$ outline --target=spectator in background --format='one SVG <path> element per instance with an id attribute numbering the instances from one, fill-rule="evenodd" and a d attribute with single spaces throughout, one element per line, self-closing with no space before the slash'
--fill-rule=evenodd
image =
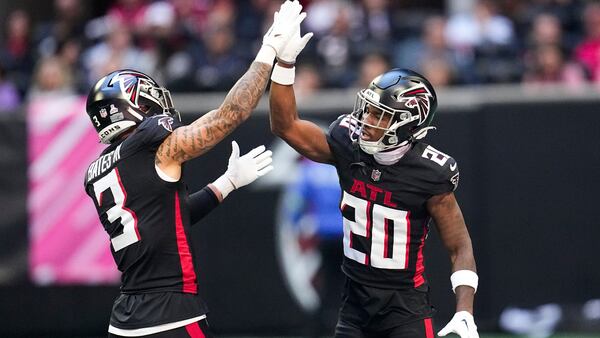
<path id="1" fill-rule="evenodd" d="M 30 101 L 47 97 L 57 98 L 74 95 L 75 93 L 69 69 L 62 60 L 57 57 L 50 57 L 39 60 L 34 76 L 34 82 L 28 94 L 28 100 Z"/>
<path id="2" fill-rule="evenodd" d="M 139 45 L 142 49 L 149 50 L 158 49 L 163 45 L 167 44 L 169 39 L 173 34 L 175 24 L 176 16 L 175 10 L 171 3 L 164 1 L 158 1 L 152 3 L 147 7 L 142 25 L 144 26 L 138 37 Z"/>
<path id="3" fill-rule="evenodd" d="M 52 19 L 46 22 L 40 24 L 36 30 L 36 41 L 38 41 L 38 53 L 43 57 L 48 57 L 56 54 L 61 47 L 65 44 L 67 40 L 74 39 L 83 41 L 85 28 L 85 19 L 81 5 L 80 0 L 54 0 L 54 9 L 55 13 Z"/>
<path id="4" fill-rule="evenodd" d="M 6 24 L 6 39 L 0 43 L 0 62 L 4 65 L 8 78 L 15 84 L 21 95 L 25 94 L 29 86 L 34 65 L 34 60 L 30 35 L 31 33 L 31 24 L 29 15 L 23 10 L 18 9 L 12 12 L 8 17 Z"/>
<path id="5" fill-rule="evenodd" d="M 207 14 L 210 9 L 208 1 L 196 0 L 171 0 L 170 2 L 173 6 L 175 16 L 172 31 L 169 37 L 165 42 L 166 53 L 160 55 L 165 58 L 162 62 L 165 81 L 172 92 L 179 92 L 196 90 L 195 80 L 196 56 L 202 53 L 201 46 L 201 32 L 207 18 Z"/>
<path id="6" fill-rule="evenodd" d="M 199 90 L 224 90 L 230 87 L 235 81 L 231 79 L 232 73 L 234 77 L 239 76 L 243 70 L 244 66 L 237 63 L 244 63 L 248 61 L 253 51 L 245 48 L 232 48 L 233 44 L 238 42 L 232 32 L 235 18 L 235 8 L 231 2 L 226 0 L 212 2 L 196 0 L 174 0 L 173 3 L 176 15 L 174 33 L 168 41 L 169 51 L 165 61 L 165 78 L 168 85 L 173 92 L 181 92 Z M 218 75 L 219 70 L 223 70 L 223 78 Z"/>
<path id="7" fill-rule="evenodd" d="M 146 14 L 148 6 L 146 0 L 117 0 L 109 9 L 107 15 L 111 21 L 125 27 L 135 35 L 143 33 Z"/>
<path id="8" fill-rule="evenodd" d="M 199 37 L 205 25 L 208 18 L 208 15 L 212 8 L 212 1 L 208 0 L 170 0 L 173 6 L 176 14 L 176 24 L 179 31 L 185 35 L 189 35 Z"/>
<path id="9" fill-rule="evenodd" d="M 336 22 L 331 18 L 336 18 L 343 5 L 341 1 L 321 0 L 314 0 L 307 8 L 307 16 L 305 23 L 307 30 L 314 32 L 316 39 L 324 36 L 330 32 Z"/>
<path id="10" fill-rule="evenodd" d="M 58 46 L 57 54 L 56 55 L 67 68 L 73 83 L 73 87 L 76 92 L 80 94 L 85 94 L 89 89 L 85 69 L 82 64 L 81 59 L 82 48 L 83 48 L 81 40 L 73 37 L 61 42 Z"/>
<path id="11" fill-rule="evenodd" d="M 321 69 L 328 87 L 340 88 L 349 86 L 352 82 L 354 75 L 349 69 L 354 69 L 355 61 L 355 54 L 359 47 L 353 39 L 352 23 L 356 21 L 354 8 L 349 4 L 336 2 L 337 8 L 334 15 L 328 19 L 334 23 L 330 29 L 317 39 L 316 47 L 317 55 L 321 61 Z M 308 17 L 310 17 L 311 13 L 309 8 Z"/>
<path id="12" fill-rule="evenodd" d="M 322 86 L 322 81 L 321 76 L 318 70 L 314 65 L 310 64 L 303 64 L 296 67 L 296 74 L 294 87 L 297 101 L 300 102 L 309 100 L 313 95 L 317 93 Z"/>
<path id="13" fill-rule="evenodd" d="M 271 0 L 252 0 L 248 1 L 242 1 L 238 2 L 237 12 L 235 24 L 235 33 L 238 40 L 238 44 L 242 47 L 239 49 L 248 51 L 248 57 L 259 45 L 263 33 L 266 28 L 263 23 L 268 23 L 267 17 L 268 18 L 270 10 L 270 5 L 274 2 Z"/>
<path id="14" fill-rule="evenodd" d="M 354 86 L 359 88 L 363 88 L 367 87 L 376 76 L 383 73 L 389 69 L 390 67 L 389 61 L 387 59 L 383 54 L 376 53 L 372 53 L 365 56 L 360 64 L 358 78 Z"/>
<path id="15" fill-rule="evenodd" d="M 526 63 L 526 71 L 523 80 L 526 84 L 532 85 L 555 84 L 562 83 L 573 87 L 577 87 L 585 83 L 585 74 L 579 66 L 566 61 L 563 53 L 559 46 L 551 44 L 537 46 L 532 52 L 531 62 Z"/>
<path id="16" fill-rule="evenodd" d="M 376 50 L 386 50 L 394 38 L 394 22 L 392 19 L 392 11 L 389 0 L 362 0 L 362 6 L 357 14 L 356 22 L 361 23 L 353 25 L 354 39 L 361 42 L 362 47 L 367 53 Z"/>
<path id="17" fill-rule="evenodd" d="M 448 7 L 452 14 L 447 21 L 444 16 L 431 16 L 433 7 L 415 1 L 405 2 L 385 0 L 303 0 L 309 14 L 304 25 L 315 34 L 315 41 L 306 47 L 305 56 L 318 69 L 323 88 L 345 88 L 358 81 L 360 60 L 375 52 L 394 57 L 389 62 L 394 66 L 409 67 L 427 75 L 438 85 L 520 82 L 526 73 L 529 81 L 539 53 L 549 55 L 551 48 L 537 49 L 542 45 L 557 45 L 563 54 L 582 64 L 587 77 L 599 83 L 600 63 L 596 54 L 600 46 L 600 4 L 596 1 L 566 0 L 505 1 L 473 0 Z M 87 21 L 88 14 L 93 12 L 79 0 L 52 0 L 54 12 L 49 20 L 32 27 L 28 14 L 22 10 L 15 10 L 7 16 L 3 37 L 0 41 L 0 61 L 4 65 L 6 78 L 17 87 L 22 98 L 26 96 L 37 57 L 47 58 L 53 56 L 70 59 L 65 53 L 75 56 L 77 48 L 85 50 L 80 61 L 86 68 L 73 76 L 76 90 L 80 91 L 81 74 L 92 79 L 111 70 L 141 64 L 142 70 L 167 83 L 173 91 L 219 90 L 212 77 L 205 79 L 195 73 L 200 63 L 215 67 L 204 54 L 212 48 L 206 42 L 226 42 L 222 35 L 212 40 L 205 31 L 220 32 L 214 25 L 232 30 L 236 48 L 221 53 L 219 60 L 229 59 L 250 61 L 267 26 L 267 20 L 281 2 L 274 0 L 116 0 L 95 9 L 108 8 L 104 16 Z M 64 61 L 74 69 L 79 67 L 75 61 Z M 236 73 L 226 66 L 227 73 Z"/>
<path id="18" fill-rule="evenodd" d="M 528 45 L 532 46 L 547 45 L 555 45 L 559 46 L 562 45 L 563 39 L 562 29 L 559 18 L 549 13 L 541 13 L 534 18 L 529 38 Z"/>
<path id="19" fill-rule="evenodd" d="M 414 68 L 425 76 L 435 86 L 443 86 L 460 81 L 455 79 L 455 75 L 460 67 L 456 52 L 449 47 L 445 36 L 446 20 L 443 16 L 436 15 L 426 19 L 423 25 L 422 37 L 418 40 L 407 40 L 399 44 L 395 49 L 394 64 L 398 66 Z M 468 68 L 472 64 L 468 63 L 461 65 L 466 69 L 460 74 L 466 74 L 464 78 L 459 80 L 466 83 L 473 82 L 473 78 L 468 76 L 470 70 Z M 442 71 L 438 75 L 436 71 Z"/>
<path id="20" fill-rule="evenodd" d="M 564 48 L 562 27 L 558 17 L 549 13 L 541 13 L 534 18 L 527 41 L 527 47 L 523 57 L 525 69 L 523 81 L 531 87 L 539 85 L 564 83 L 570 86 L 577 87 L 581 85 L 585 82 L 585 74 L 580 66 L 568 61 L 565 57 L 569 53 L 568 48 Z"/>
<path id="21" fill-rule="evenodd" d="M 486 44 L 501 45 L 507 45 L 511 43 L 513 39 L 513 25 L 509 19 L 499 14 L 495 5 L 492 1 L 484 0 L 478 0 L 472 11 L 473 12 L 461 13 L 451 17 L 448 23 L 446 35 L 450 45 L 454 48 L 463 48 L 470 49 L 479 47 Z"/>
<path id="22" fill-rule="evenodd" d="M 520 70 L 517 63 L 515 63 L 516 49 L 512 22 L 506 17 L 498 13 L 496 3 L 489 0 L 478 0 L 471 12 L 455 14 L 449 19 L 446 31 L 446 38 L 450 47 L 457 51 L 462 64 L 472 64 L 473 66 L 461 67 L 461 70 L 475 69 L 472 75 L 479 82 L 489 83 L 496 82 L 509 82 L 518 79 Z"/>
<path id="23" fill-rule="evenodd" d="M 580 33 L 581 28 L 579 15 L 581 11 L 581 0 L 537 0 L 533 1 L 511 1 L 511 6 L 506 6 L 517 28 L 519 36 L 527 36 L 532 22 L 541 15 L 549 15 L 557 18 L 561 24 L 562 36 L 563 41 L 568 49 L 572 48 L 577 37 Z"/>
<path id="24" fill-rule="evenodd" d="M 221 91 L 225 90 L 233 85 L 239 76 L 243 73 L 245 66 L 245 61 L 241 55 L 237 54 L 233 47 L 236 41 L 233 30 L 229 23 L 223 23 L 215 22 L 215 25 L 209 25 L 203 33 L 203 42 L 204 49 L 196 57 L 198 63 L 195 73 L 195 80 L 199 88 L 204 91 Z"/>
<path id="25" fill-rule="evenodd" d="M 155 62 L 155 69 L 153 74 L 156 78 L 160 78 L 162 82 L 167 77 L 165 67 L 169 58 L 172 54 L 175 46 L 172 42 L 173 38 L 177 36 L 175 34 L 176 14 L 175 10 L 170 2 L 164 1 L 158 1 L 150 4 L 146 11 L 143 25 L 144 29 L 138 39 L 138 45 L 144 53 L 150 56 Z"/>
<path id="26" fill-rule="evenodd" d="M 16 88 L 6 77 L 5 70 L 0 62 L 0 113 L 12 112 L 18 108 L 21 100 L 18 92 Z"/>
<path id="27" fill-rule="evenodd" d="M 575 60 L 581 63 L 589 74 L 592 81 L 596 82 L 600 82 L 600 3 L 594 2 L 589 2 L 585 8 L 583 14 L 583 19 L 585 27 L 585 35 L 583 41 L 579 44 L 577 46 L 574 54 Z"/>
<path id="28" fill-rule="evenodd" d="M 421 63 L 421 71 L 424 76 L 429 79 L 430 83 L 434 86 L 438 88 L 446 87 L 455 83 L 455 71 L 453 67 L 446 59 L 439 57 L 431 57 L 425 60 L 427 61 Z"/>
<path id="29" fill-rule="evenodd" d="M 146 73 L 154 73 L 156 66 L 156 57 L 139 49 L 133 44 L 131 32 L 126 26 L 120 25 L 118 21 L 109 26 L 111 29 L 104 41 L 100 42 L 84 52 L 83 59 L 83 63 L 87 71 L 88 77 L 88 84 L 93 85 L 94 81 L 106 74 L 117 69 L 133 68 Z"/>

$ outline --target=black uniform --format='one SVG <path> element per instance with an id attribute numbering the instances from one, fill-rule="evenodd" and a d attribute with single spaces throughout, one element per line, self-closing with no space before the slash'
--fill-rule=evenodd
<path id="1" fill-rule="evenodd" d="M 94 201 L 101 221 L 111 240 L 111 250 L 115 261 L 122 274 L 121 294 L 114 303 L 110 324 L 121 329 L 134 329 L 175 322 L 203 315 L 207 312 L 207 307 L 197 294 L 198 286 L 193 251 L 189 241 L 190 225 L 190 216 L 187 203 L 188 193 L 186 186 L 182 181 L 168 182 L 161 179 L 155 169 L 155 154 L 162 141 L 176 128 L 180 126 L 178 121 L 167 115 L 157 115 L 145 119 L 132 134 L 123 140 L 112 144 L 104 150 L 97 160 L 90 165 L 85 180 L 85 191 Z"/>
<path id="2" fill-rule="evenodd" d="M 353 144 L 349 136 L 349 122 L 347 114 L 337 119 L 330 127 L 327 139 L 334 158 L 342 190 L 341 210 L 344 224 L 344 259 L 342 267 L 347 279 L 338 326 L 351 325 L 366 331 L 384 331 L 397 326 L 433 316 L 433 307 L 429 304 L 427 282 L 423 255 L 424 245 L 429 229 L 430 216 L 426 208 L 426 202 L 432 196 L 453 191 L 458 183 L 458 168 L 454 159 L 422 142 L 415 142 L 409 151 L 395 164 L 387 166 L 378 164 L 373 157 L 361 151 L 358 145 Z"/>

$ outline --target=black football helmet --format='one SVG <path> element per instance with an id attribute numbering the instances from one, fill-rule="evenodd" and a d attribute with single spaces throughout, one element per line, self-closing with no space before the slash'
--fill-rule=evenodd
<path id="1" fill-rule="evenodd" d="M 133 70 L 126 69 L 114 71 L 97 81 L 90 91 L 87 99 L 86 110 L 97 132 L 102 143 L 111 143 L 119 135 L 140 123 L 147 117 L 159 114 L 175 115 L 179 119 L 179 115 L 174 108 L 170 93 L 167 89 L 159 86 L 149 75 Z"/>
<path id="2" fill-rule="evenodd" d="M 367 88 L 358 92 L 351 118 L 350 137 L 354 142 L 358 142 L 362 150 L 370 154 L 393 149 L 425 137 L 427 130 L 435 128 L 430 126 L 437 107 L 437 97 L 432 85 L 421 75 L 411 70 L 395 68 L 376 77 Z M 362 129 L 364 125 L 384 130 L 383 136 L 378 141 L 366 141 L 361 138 Z M 363 119 L 369 105 L 383 111 L 377 125 L 368 124 Z M 383 122 L 386 115 L 390 116 L 388 124 Z"/>

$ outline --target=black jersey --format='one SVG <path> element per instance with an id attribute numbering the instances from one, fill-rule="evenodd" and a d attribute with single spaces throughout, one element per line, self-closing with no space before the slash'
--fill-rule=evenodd
<path id="1" fill-rule="evenodd" d="M 457 187 L 459 175 L 457 164 L 453 158 L 422 142 L 415 142 L 409 151 L 395 164 L 387 166 L 378 164 L 373 157 L 361 151 L 358 145 L 353 143 L 349 136 L 350 121 L 347 115 L 342 115 L 330 127 L 327 139 L 334 158 L 342 190 L 342 195 L 340 207 L 342 213 L 344 226 L 344 259 L 342 268 L 345 274 L 354 281 L 375 287 L 400 289 L 417 288 L 426 288 L 427 282 L 424 273 L 425 269 L 423 252 L 430 216 L 426 208 L 426 201 L 432 196 L 452 191 Z"/>
<path id="2" fill-rule="evenodd" d="M 179 122 L 166 115 L 158 115 L 147 118 L 139 125 L 134 132 L 122 141 L 110 144 L 89 167 L 85 179 L 85 190 L 94 202 L 102 224 L 110 238 L 112 254 L 118 268 L 122 272 L 121 283 L 121 296 L 115 303 L 110 323 L 121 328 L 135 328 L 177 321 L 206 313 L 206 307 L 197 295 L 198 286 L 193 253 L 189 238 L 191 224 L 187 200 L 188 194 L 187 187 L 182 181 L 168 182 L 159 177 L 155 168 L 156 151 L 165 138 L 176 128 L 180 126 Z"/>
<path id="3" fill-rule="evenodd" d="M 173 118 L 165 115 L 157 115 L 144 120 L 138 128 L 123 141 L 112 144 L 104 150 L 98 159 L 89 166 L 85 181 L 86 192 L 94 201 L 102 224 L 110 237 L 112 254 L 119 269 L 122 273 L 122 293 L 132 293 L 166 291 L 197 292 L 197 283 L 192 252 L 188 239 L 190 223 L 186 200 L 188 195 L 185 185 L 181 182 L 166 182 L 159 177 L 155 168 L 155 154 L 159 146 L 172 130 L 179 126 Z"/>

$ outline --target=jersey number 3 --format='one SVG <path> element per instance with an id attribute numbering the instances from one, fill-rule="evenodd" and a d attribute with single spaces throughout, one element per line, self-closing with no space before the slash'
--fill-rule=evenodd
<path id="1" fill-rule="evenodd" d="M 112 223 L 119 219 L 123 227 L 122 233 L 112 238 L 111 241 L 114 251 L 116 252 L 140 240 L 140 237 L 137 228 L 137 217 L 133 211 L 125 207 L 127 195 L 121 183 L 120 177 L 117 169 L 115 168 L 106 175 L 93 184 L 94 191 L 98 206 L 102 206 L 102 195 L 105 191 L 110 190 L 114 200 L 115 205 L 108 209 L 106 213 L 108 221 Z"/>
<path id="2" fill-rule="evenodd" d="M 407 211 L 393 209 L 358 198 L 344 191 L 341 205 L 342 213 L 347 215 L 343 217 L 344 233 L 343 243 L 345 256 L 360 263 L 383 269 L 406 269 L 408 265 L 409 223 Z M 361 236 L 371 240 L 370 253 L 361 252 L 353 247 L 353 236 Z M 348 219 L 347 208 L 354 209 L 354 219 Z"/>

